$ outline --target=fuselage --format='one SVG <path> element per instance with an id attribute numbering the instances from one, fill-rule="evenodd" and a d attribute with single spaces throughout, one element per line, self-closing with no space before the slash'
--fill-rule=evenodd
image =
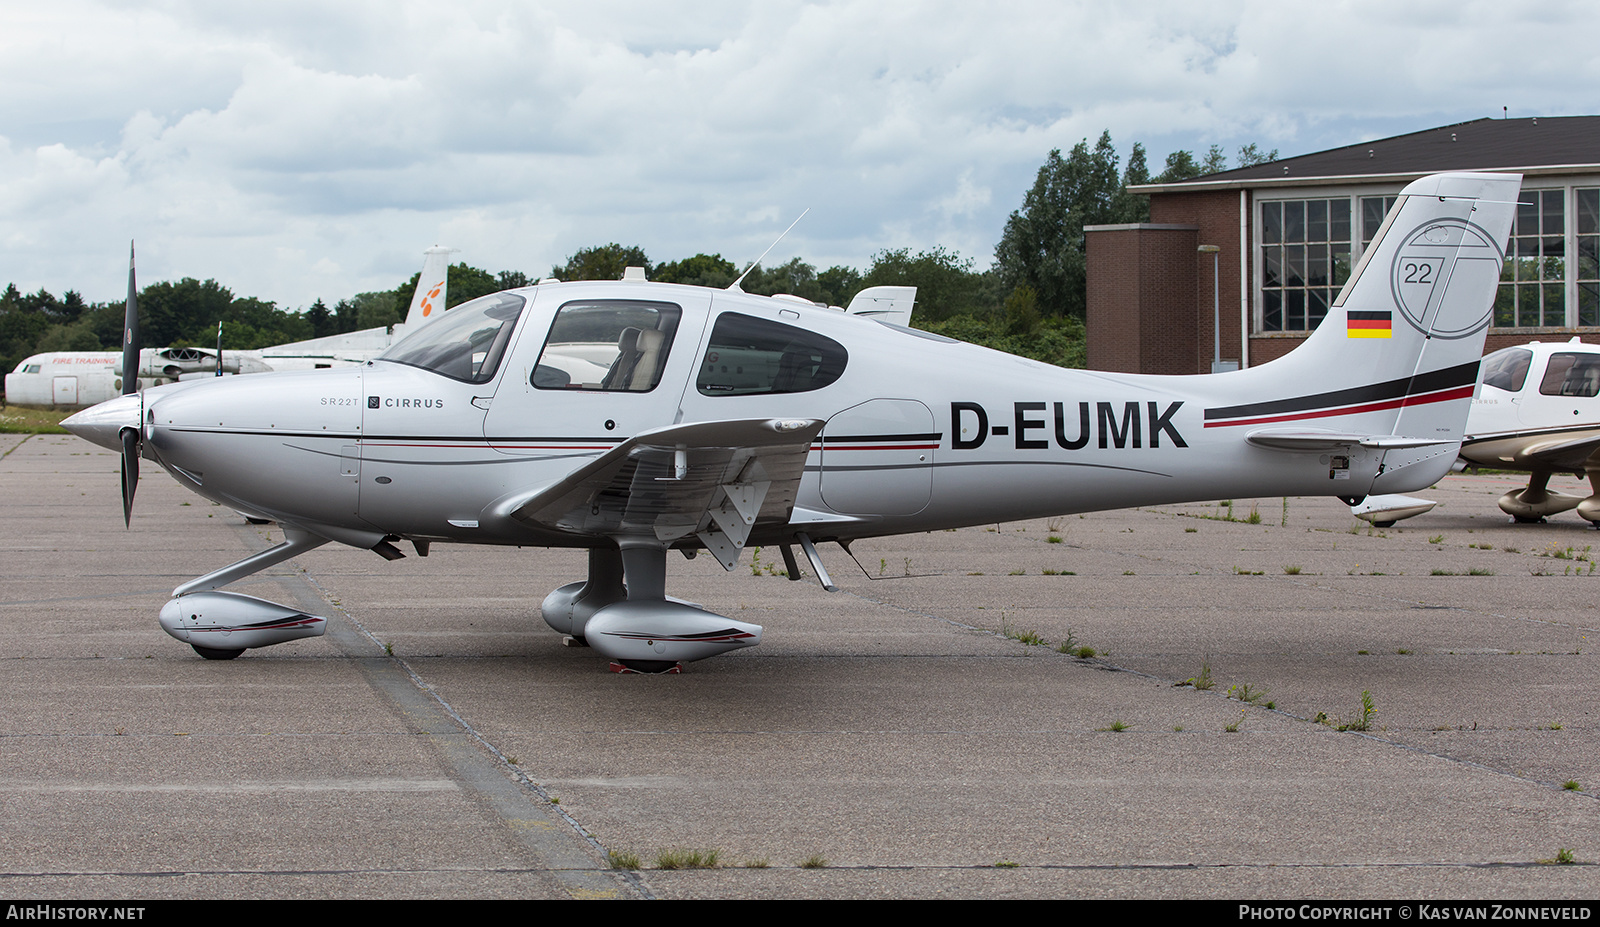
<path id="1" fill-rule="evenodd" d="M 1223 497 L 1304 494 L 1365 495 L 1378 475 L 1382 454 L 1358 448 L 1342 454 L 1261 449 L 1242 440 L 1252 427 L 1306 417 L 1247 400 L 1289 389 L 1276 364 L 1220 376 L 1158 377 L 1067 370 L 924 333 L 781 300 L 683 286 L 618 282 L 542 285 L 495 296 L 507 306 L 471 336 L 490 339 L 450 355 L 448 345 L 398 348 L 359 368 L 297 372 L 158 388 L 145 393 L 145 453 L 198 493 L 234 508 L 364 546 L 382 536 L 475 543 L 586 546 L 596 540 L 542 531 L 496 514 L 505 499 L 552 483 L 631 436 L 669 424 L 768 417 L 817 418 L 827 423 L 808 456 L 792 519 L 818 538 L 851 538 L 1136 505 Z M 655 372 L 617 379 L 618 338 L 597 320 L 616 310 L 635 328 L 653 334 L 634 360 Z M 750 543 L 782 539 L 794 525 L 756 524 Z"/>

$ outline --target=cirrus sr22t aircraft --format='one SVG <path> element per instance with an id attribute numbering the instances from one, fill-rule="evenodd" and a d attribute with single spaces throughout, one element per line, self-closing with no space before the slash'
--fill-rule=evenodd
<path id="1" fill-rule="evenodd" d="M 159 617 L 166 631 L 211 659 L 322 632 L 326 619 L 217 588 L 334 540 L 395 559 L 406 540 L 423 556 L 435 542 L 588 548 L 588 577 L 550 592 L 540 610 L 551 628 L 586 642 L 621 670 L 655 672 L 759 642 L 763 630 L 666 595 L 668 554 L 708 552 L 731 570 L 745 545 L 777 546 L 797 579 L 796 545 L 829 587 L 815 544 L 1121 507 L 1240 496 L 1329 495 L 1355 501 L 1369 494 L 1415 491 L 1441 478 L 1457 457 L 1520 182 L 1518 175 L 1457 173 L 1425 177 L 1408 186 L 1319 328 L 1287 358 L 1242 371 L 1206 376 L 1145 376 L 1063 369 L 788 299 L 639 281 L 549 283 L 500 293 L 459 306 L 365 366 L 167 385 L 109 401 L 65 421 L 72 432 L 124 454 L 126 490 L 142 456 L 203 497 L 283 526 L 283 543 L 179 586 Z"/>

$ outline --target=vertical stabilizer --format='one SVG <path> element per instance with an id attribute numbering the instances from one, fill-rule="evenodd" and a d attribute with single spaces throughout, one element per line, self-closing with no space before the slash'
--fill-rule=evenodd
<path id="1" fill-rule="evenodd" d="M 1463 434 L 1522 180 L 1518 174 L 1452 173 L 1427 176 L 1406 186 L 1321 323 L 1299 348 L 1277 361 L 1218 379 L 1238 395 L 1289 397 L 1208 408 L 1206 427 L 1250 429 L 1253 441 L 1278 441 L 1296 429 L 1365 436 L 1364 446 L 1387 448 L 1372 493 L 1415 491 L 1445 473 Z"/>
<path id="2" fill-rule="evenodd" d="M 435 245 L 425 251 L 425 260 L 414 296 L 405 320 L 406 332 L 413 332 L 420 326 L 442 315 L 446 309 L 447 279 L 450 254 L 458 253 L 456 249 Z"/>

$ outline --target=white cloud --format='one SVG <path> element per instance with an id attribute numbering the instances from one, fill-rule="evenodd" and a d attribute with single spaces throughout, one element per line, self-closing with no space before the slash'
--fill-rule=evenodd
<path id="1" fill-rule="evenodd" d="M 1586 6 L 1477 2 L 1194 5 L 1190 4 L 795 2 L 665 4 L 577 2 L 134 3 L 70 0 L 49 6 L 9 4 L 0 46 L 0 123 L 8 134 L 0 153 L 0 232 L 17 285 L 114 298 L 127 238 L 139 237 L 143 278 L 216 277 L 236 291 L 298 307 L 392 284 L 416 271 L 423 247 L 451 243 L 472 265 L 539 274 L 581 246 L 612 241 L 641 244 L 658 261 L 715 251 L 742 265 L 808 205 L 814 211 L 768 259 L 863 265 L 878 248 L 952 246 L 982 265 L 1046 152 L 1109 131 L 1122 151 L 1143 140 L 1157 169 L 1169 150 L 1255 142 L 1288 155 L 1482 115 L 1585 112 L 1598 65 L 1583 45 L 1597 18 Z"/>

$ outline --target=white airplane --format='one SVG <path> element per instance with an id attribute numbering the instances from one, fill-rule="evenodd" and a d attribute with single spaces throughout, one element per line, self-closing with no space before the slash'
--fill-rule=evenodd
<path id="1" fill-rule="evenodd" d="M 253 350 L 222 352 L 224 373 L 233 375 L 363 364 L 427 322 L 439 317 L 446 310 L 448 258 L 456 249 L 435 246 L 425 251 L 425 260 L 417 288 L 404 323 Z M 6 401 L 13 404 L 62 407 L 91 406 L 122 394 L 121 351 L 92 352 L 49 352 L 26 357 L 5 379 Z M 218 350 L 202 347 L 142 349 L 137 377 L 140 390 L 189 378 L 216 376 Z"/>
<path id="2" fill-rule="evenodd" d="M 122 386 L 121 352 L 50 352 L 26 357 L 5 379 L 7 402 L 14 404 L 66 407 L 86 406 L 105 401 L 120 394 Z M 137 377 L 140 389 L 168 383 L 192 376 L 214 376 L 217 365 L 217 350 L 189 346 L 141 350 Z M 228 374 L 247 374 L 273 370 L 252 352 L 226 352 L 223 357 L 223 371 Z"/>
<path id="3" fill-rule="evenodd" d="M 1536 522 L 1571 509 L 1588 522 L 1600 525 L 1600 346 L 1584 344 L 1575 336 L 1568 342 L 1535 342 L 1494 352 L 1485 358 L 1460 455 L 1461 466 L 1531 471 L 1532 476 L 1527 487 L 1507 492 L 1497 501 L 1500 508 L 1519 522 Z M 1548 490 L 1548 480 L 1559 471 L 1589 478 L 1592 493 L 1585 497 Z"/>
<path id="4" fill-rule="evenodd" d="M 142 455 L 200 495 L 283 526 L 283 543 L 179 586 L 161 614 L 162 628 L 210 659 L 323 632 L 326 619 L 218 588 L 334 540 L 398 559 L 402 540 L 424 556 L 435 542 L 588 548 L 588 578 L 550 592 L 540 608 L 546 623 L 610 658 L 616 671 L 675 671 L 679 664 L 758 643 L 763 629 L 666 595 L 667 554 L 708 552 L 730 570 L 747 544 L 778 546 L 796 580 L 798 545 L 824 587 L 832 587 L 815 544 L 1138 505 L 1245 496 L 1324 494 L 1355 501 L 1370 494 L 1416 491 L 1448 472 L 1459 448 L 1521 178 L 1517 175 L 1456 173 L 1431 176 L 1408 185 L 1317 331 L 1286 359 L 1237 372 L 1180 378 L 1069 370 L 791 300 L 632 280 L 534 285 L 465 303 L 363 367 L 280 374 L 269 392 L 242 378 L 180 383 L 125 396 L 68 418 L 67 429 L 123 454 L 126 507 Z M 594 365 L 574 376 L 567 361 L 578 355 Z M 587 356 L 596 343 L 612 344 L 608 359 Z"/>
<path id="5" fill-rule="evenodd" d="M 1532 475 L 1527 487 L 1509 491 L 1498 500 L 1499 508 L 1520 523 L 1540 523 L 1550 516 L 1573 509 L 1584 519 L 1600 526 L 1600 394 L 1600 346 L 1584 344 L 1576 336 L 1567 342 L 1534 342 L 1493 352 L 1483 360 L 1460 454 L 1454 469 L 1484 468 L 1529 471 Z M 1372 496 L 1350 509 L 1354 515 L 1382 527 L 1431 510 L 1436 503 L 1408 496 Z M 1564 472 L 1589 479 L 1593 493 L 1586 497 L 1549 490 L 1550 476 Z"/>

